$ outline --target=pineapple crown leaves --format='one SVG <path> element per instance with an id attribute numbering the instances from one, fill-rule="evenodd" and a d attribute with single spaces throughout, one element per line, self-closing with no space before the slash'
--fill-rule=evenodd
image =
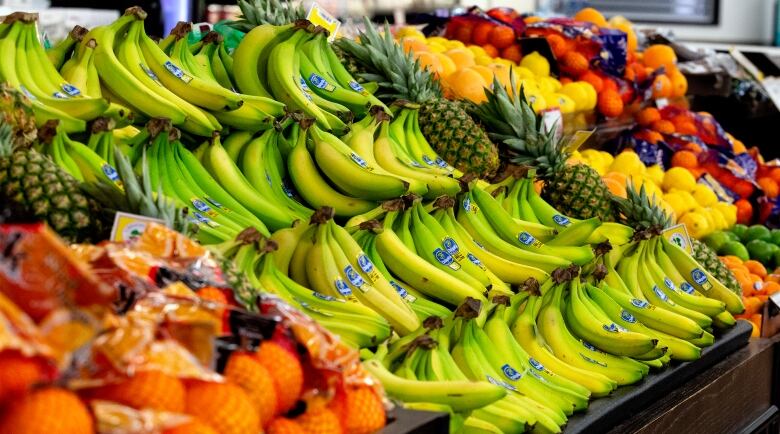
<path id="1" fill-rule="evenodd" d="M 612 199 L 616 206 L 619 212 L 621 222 L 639 231 L 644 231 L 667 228 L 671 225 L 672 221 L 671 217 L 658 205 L 658 201 L 655 195 L 649 196 L 646 191 L 644 185 L 640 186 L 639 191 L 629 182 L 626 189 L 627 194 L 626 199 L 613 195 Z"/>
<path id="2" fill-rule="evenodd" d="M 442 90 L 438 81 L 433 75 L 428 68 L 423 68 L 418 60 L 414 58 L 413 53 L 404 51 L 403 47 L 394 41 L 388 22 L 384 23 L 384 32 L 380 33 L 369 19 L 365 17 L 365 30 L 359 33 L 358 42 L 347 38 L 342 38 L 336 41 L 336 45 L 345 53 L 355 58 L 367 72 L 358 74 L 360 78 L 367 81 L 378 83 L 380 89 L 377 95 L 380 99 L 389 100 L 404 99 L 419 103 L 442 97 Z"/>
<path id="3" fill-rule="evenodd" d="M 470 112 L 482 122 L 491 139 L 503 145 L 502 150 L 512 163 L 530 166 L 538 169 L 538 173 L 541 178 L 549 177 L 556 168 L 565 164 L 568 155 L 561 151 L 562 140 L 556 139 L 552 131 L 546 131 L 541 118 L 526 101 L 523 85 L 518 90 L 514 74 L 510 70 L 510 93 L 495 77 L 490 89 L 485 88 L 486 101 L 480 104 L 470 104 Z"/>
<path id="4" fill-rule="evenodd" d="M 301 1 L 297 1 L 283 2 L 279 0 L 239 0 L 238 3 L 241 13 L 238 20 L 228 24 L 241 32 L 248 32 L 255 27 L 266 24 L 277 25 L 284 25 L 306 18 L 306 12 Z"/>
<path id="5" fill-rule="evenodd" d="M 14 133 L 13 129 L 10 124 L 4 122 L 0 122 L 0 159 L 9 158 L 13 152 L 14 148 Z"/>

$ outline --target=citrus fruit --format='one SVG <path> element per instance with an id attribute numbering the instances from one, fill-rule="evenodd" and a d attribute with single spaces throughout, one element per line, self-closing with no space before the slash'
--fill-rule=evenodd
<path id="1" fill-rule="evenodd" d="M 653 69 L 657 69 L 664 66 L 668 72 L 674 66 L 677 60 L 676 54 L 672 48 L 666 45 L 658 44 L 649 46 L 644 52 L 643 59 L 644 65 Z"/>
<path id="2" fill-rule="evenodd" d="M 762 279 L 766 277 L 768 273 L 765 267 L 762 263 L 755 260 L 748 260 L 744 262 L 744 264 L 752 274 L 758 275 Z"/>
<path id="3" fill-rule="evenodd" d="M 646 176 L 650 178 L 657 186 L 661 186 L 663 181 L 664 173 L 664 169 L 659 165 L 654 165 L 647 167 Z"/>
<path id="4" fill-rule="evenodd" d="M 425 52 L 429 52 L 428 47 L 425 41 L 417 38 L 410 37 L 406 37 L 401 40 L 401 44 L 405 52 L 414 52 L 415 54 Z"/>
<path id="5" fill-rule="evenodd" d="M 281 346 L 281 345 L 271 341 L 264 341 L 255 356 L 260 362 L 269 372 L 273 379 L 277 394 L 278 404 L 278 411 L 282 413 L 286 412 L 293 407 L 300 397 L 302 391 L 304 378 L 302 365 L 297 355 Z"/>
<path id="6" fill-rule="evenodd" d="M 540 77 L 545 77 L 550 75 L 550 65 L 547 59 L 543 56 L 537 52 L 533 52 L 529 54 L 524 56 L 520 62 L 520 66 L 526 68 L 532 72 L 535 76 Z"/>
<path id="7" fill-rule="evenodd" d="M 714 251 L 720 252 L 723 246 L 729 242 L 732 241 L 727 232 L 714 232 L 703 239 L 704 243 Z"/>
<path id="8" fill-rule="evenodd" d="M 414 37 L 422 39 L 425 39 L 425 35 L 418 29 L 414 27 L 410 26 L 405 26 L 395 31 L 395 38 L 399 39 L 407 37 Z"/>
<path id="9" fill-rule="evenodd" d="M 58 388 L 46 388 L 34 391 L 9 404 L 0 418 L 0 434 L 91 434 L 95 432 L 92 417 L 87 408 L 75 394 L 67 390 Z"/>
<path id="10" fill-rule="evenodd" d="M 487 66 L 477 65 L 473 65 L 468 69 L 478 72 L 482 77 L 485 83 L 492 83 L 494 75 L 494 70 Z M 503 65 L 498 65 L 501 66 Z"/>
<path id="11" fill-rule="evenodd" d="M 776 249 L 778 247 L 765 241 L 759 239 L 755 239 L 748 242 L 745 246 L 750 254 L 750 258 L 764 263 L 768 263 L 773 260 L 773 255 L 775 251 L 773 248 L 773 245 Z"/>
<path id="12" fill-rule="evenodd" d="M 501 57 L 512 61 L 516 63 L 520 62 L 522 58 L 522 53 L 519 44 L 513 44 L 503 49 L 502 49 L 500 53 Z"/>
<path id="13" fill-rule="evenodd" d="M 192 420 L 192 421 L 182 424 L 175 426 L 175 427 L 166 429 L 162 434 L 220 434 L 208 425 L 204 423 L 197 420 Z"/>
<path id="14" fill-rule="evenodd" d="M 592 23 L 600 27 L 608 27 L 608 24 L 605 18 L 600 12 L 595 9 L 590 7 L 587 7 L 582 9 L 575 14 L 573 18 L 578 21 L 584 21 Z"/>
<path id="15" fill-rule="evenodd" d="M 564 94 L 560 93 L 554 93 L 550 95 L 554 98 L 556 106 L 560 109 L 561 113 L 566 114 L 575 112 L 577 110 L 577 106 L 574 100 L 568 96 Z M 549 99 L 548 102 L 549 105 Z"/>
<path id="16" fill-rule="evenodd" d="M 185 387 L 178 378 L 158 371 L 142 371 L 118 383 L 99 387 L 89 392 L 89 398 L 116 402 L 137 409 L 150 409 L 173 412 L 183 412 L 185 408 Z"/>
<path id="17" fill-rule="evenodd" d="M 385 426 L 386 420 L 386 414 L 381 399 L 373 388 L 366 386 L 347 386 L 342 390 L 338 390 L 335 397 L 329 405 L 329 408 L 337 415 L 343 426 L 345 432 L 357 434 L 367 434 L 375 432 Z"/>
<path id="18" fill-rule="evenodd" d="M 632 151 L 623 151 L 614 158 L 609 170 L 613 172 L 623 173 L 627 175 L 638 174 L 643 174 L 646 169 L 638 155 Z"/>
<path id="19" fill-rule="evenodd" d="M 744 240 L 748 242 L 754 240 L 760 240 L 770 242 L 772 239 L 771 231 L 764 225 L 757 224 L 751 226 L 745 231 L 744 236 Z"/>
<path id="20" fill-rule="evenodd" d="M 452 60 L 451 58 L 443 53 L 433 53 L 437 58 L 441 67 L 439 74 L 441 78 L 446 78 L 457 70 L 457 66 Z"/>
<path id="21" fill-rule="evenodd" d="M 486 44 L 482 45 L 482 47 L 486 55 L 492 58 L 498 56 L 499 52 L 499 50 L 494 46 L 490 44 Z"/>
<path id="22" fill-rule="evenodd" d="M 550 34 L 545 36 L 550 46 L 553 53 L 556 58 L 560 58 L 567 53 L 570 49 L 571 45 L 569 42 L 569 40 L 558 34 Z"/>
<path id="23" fill-rule="evenodd" d="M 661 116 L 660 111 L 656 108 L 652 107 L 648 107 L 639 111 L 636 115 L 636 119 L 639 124 L 643 126 L 649 126 L 655 122 L 661 120 Z"/>
<path id="24" fill-rule="evenodd" d="M 216 430 L 221 434 L 256 434 L 261 427 L 259 417 L 255 407 L 248 396 L 241 387 L 227 383 L 214 383 L 197 381 L 188 386 L 186 396 L 186 413 L 196 417 Z"/>
<path id="25" fill-rule="evenodd" d="M 718 202 L 712 206 L 721 212 L 727 223 L 728 227 L 732 228 L 735 224 L 737 219 L 737 208 L 735 205 L 724 202 Z M 733 228 L 732 231 L 733 234 Z"/>
<path id="26" fill-rule="evenodd" d="M 697 184 L 695 178 L 687 169 L 680 167 L 674 167 L 665 172 L 662 184 L 662 188 L 666 191 L 673 189 L 683 190 L 688 192 L 693 191 Z"/>
<path id="27" fill-rule="evenodd" d="M 256 358 L 249 354 L 237 352 L 231 355 L 224 371 L 224 375 L 226 379 L 236 385 L 240 386 L 245 391 L 257 410 L 262 425 L 267 425 L 276 413 L 277 405 L 277 395 L 274 387 L 274 383 L 269 372 Z"/>
<path id="28" fill-rule="evenodd" d="M 18 398 L 25 393 L 34 385 L 44 379 L 43 365 L 35 358 L 27 357 L 16 351 L 10 350 L 0 352 L 0 407 L 11 400 Z"/>
<path id="29" fill-rule="evenodd" d="M 599 94 L 597 106 L 599 111 L 606 117 L 616 117 L 623 113 L 624 105 L 621 96 L 617 91 L 611 90 L 604 90 Z"/>
<path id="30" fill-rule="evenodd" d="M 669 98 L 672 94 L 672 85 L 671 81 L 667 75 L 662 74 L 655 77 L 652 86 L 652 95 L 654 99 Z"/>
<path id="31" fill-rule="evenodd" d="M 415 53 L 415 58 L 419 61 L 420 67 L 424 69 L 428 69 L 434 75 L 438 76 L 442 73 L 443 69 L 440 61 L 436 54 L 437 53 L 424 52 Z"/>
<path id="32" fill-rule="evenodd" d="M 776 181 L 770 177 L 762 177 L 757 179 L 757 182 L 767 197 L 773 198 L 777 197 L 780 192 L 780 187 Z"/>
<path id="33" fill-rule="evenodd" d="M 579 77 L 579 80 L 589 83 L 594 89 L 597 93 L 602 91 L 604 87 L 604 81 L 599 75 L 592 71 L 588 71 Z"/>
<path id="34" fill-rule="evenodd" d="M 719 254 L 736 256 L 743 261 L 750 259 L 749 253 L 747 249 L 741 242 L 735 241 L 730 241 L 725 243 L 718 252 Z"/>
<path id="35" fill-rule="evenodd" d="M 490 31 L 489 38 L 489 43 L 498 49 L 501 50 L 515 43 L 516 39 L 515 33 L 513 29 L 509 27 L 500 25 L 495 27 Z"/>
<path id="36" fill-rule="evenodd" d="M 482 22 L 475 26 L 472 32 L 471 39 L 472 43 L 481 46 L 487 44 L 489 41 L 490 34 L 495 24 L 488 22 Z"/>
<path id="37" fill-rule="evenodd" d="M 277 418 L 272 420 L 270 424 L 267 427 L 265 431 L 266 434 L 307 434 L 304 430 L 298 423 L 293 420 L 285 418 Z"/>
<path id="38" fill-rule="evenodd" d="M 688 169 L 693 169 L 698 167 L 698 158 L 696 154 L 691 151 L 686 150 L 682 150 L 675 153 L 672 158 L 671 162 L 673 167 L 682 167 Z"/>
<path id="39" fill-rule="evenodd" d="M 686 227 L 691 236 L 695 238 L 700 238 L 710 230 L 710 226 L 707 218 L 702 213 L 694 211 L 686 213 L 678 219 L 678 223 L 685 224 Z"/>
<path id="40" fill-rule="evenodd" d="M 589 101 L 589 95 L 587 90 L 577 82 L 573 82 L 562 86 L 559 93 L 567 96 L 575 102 L 577 108 L 584 109 L 588 105 Z"/>
<path id="41" fill-rule="evenodd" d="M 561 68 L 567 73 L 575 77 L 578 77 L 588 71 L 589 65 L 588 59 L 583 54 L 576 51 L 568 51 L 559 61 Z"/>
<path id="42" fill-rule="evenodd" d="M 717 195 L 707 186 L 702 184 L 698 184 L 692 189 L 692 194 L 697 202 L 702 206 L 708 207 L 718 202 Z"/>
<path id="43" fill-rule="evenodd" d="M 476 103 L 480 103 L 486 100 L 484 89 L 488 84 L 484 80 L 480 73 L 469 68 L 465 68 L 457 71 L 449 76 L 446 81 L 447 85 L 457 97 L 469 100 Z"/>
<path id="44" fill-rule="evenodd" d="M 482 46 L 478 45 L 471 44 L 466 47 L 466 49 L 467 49 L 473 53 L 473 57 L 475 58 L 479 56 L 487 56 L 487 54 Z"/>
<path id="45" fill-rule="evenodd" d="M 294 419 L 297 424 L 308 434 L 342 434 L 342 429 L 338 415 L 328 408 L 320 406 L 315 406 L 307 409 L 305 413 Z"/>
<path id="46" fill-rule="evenodd" d="M 476 56 L 474 59 L 476 65 L 487 66 L 488 66 L 494 63 L 494 59 L 492 57 L 486 56 Z"/>
<path id="47" fill-rule="evenodd" d="M 456 41 L 462 44 L 468 44 L 472 42 L 472 38 L 473 28 L 469 25 L 462 25 L 455 30 L 453 37 Z"/>

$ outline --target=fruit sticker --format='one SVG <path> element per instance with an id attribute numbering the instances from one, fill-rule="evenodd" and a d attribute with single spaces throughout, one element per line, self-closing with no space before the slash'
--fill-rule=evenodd
<path id="1" fill-rule="evenodd" d="M 76 87 L 69 83 L 64 83 L 60 85 L 62 86 L 61 87 L 64 92 L 70 96 L 77 96 L 81 95 L 81 91 Z"/>
<path id="2" fill-rule="evenodd" d="M 364 169 L 369 170 L 369 167 L 366 161 L 361 157 L 353 152 L 353 153 L 350 154 L 350 157 L 354 163 Z"/>
<path id="3" fill-rule="evenodd" d="M 194 208 L 203 213 L 213 218 L 219 214 L 215 211 L 204 202 L 197 198 L 191 198 L 190 201 Z"/>
<path id="4" fill-rule="evenodd" d="M 448 253 L 444 250 L 440 248 L 436 248 L 433 252 L 434 257 L 439 263 L 452 269 L 457 271 L 461 268 L 460 264 L 454 261 L 454 258 Z"/>
<path id="5" fill-rule="evenodd" d="M 312 295 L 322 300 L 331 302 L 337 300 L 335 297 L 317 292 L 313 290 Z"/>
<path id="6" fill-rule="evenodd" d="M 349 87 L 356 92 L 360 93 L 364 95 L 368 94 L 368 93 L 364 88 L 364 87 L 357 82 L 353 80 L 351 80 L 348 84 Z"/>
<path id="7" fill-rule="evenodd" d="M 517 370 L 510 365 L 508 364 L 504 364 L 501 368 L 503 374 L 510 380 L 515 381 L 519 380 L 522 376 Z"/>
<path id="8" fill-rule="evenodd" d="M 570 220 L 566 217 L 562 215 L 557 214 L 552 217 L 552 219 L 557 225 L 565 227 L 569 225 L 570 224 Z"/>
<path id="9" fill-rule="evenodd" d="M 659 298 L 665 302 L 669 303 L 669 298 L 665 293 L 664 291 L 660 289 L 657 285 L 654 285 L 652 289 L 653 289 L 653 291 Z"/>
<path id="10" fill-rule="evenodd" d="M 486 375 L 486 377 L 487 381 L 494 385 L 499 386 L 511 391 L 515 391 L 518 389 L 517 388 L 501 380 L 494 378 L 490 375 Z"/>
<path id="11" fill-rule="evenodd" d="M 707 278 L 705 274 L 701 269 L 697 268 L 691 272 L 691 276 L 694 282 L 698 285 L 703 285 L 706 281 L 707 283 Z"/>
<path id="12" fill-rule="evenodd" d="M 620 331 L 618 327 L 615 323 L 610 323 L 612 324 L 603 324 L 602 327 L 605 331 L 607 331 L 611 333 L 617 333 Z"/>
<path id="13" fill-rule="evenodd" d="M 471 202 L 469 198 L 465 198 L 463 202 L 463 209 L 466 211 L 471 211 Z"/>
<path id="14" fill-rule="evenodd" d="M 160 84 L 159 79 L 155 73 L 143 63 L 140 63 L 139 65 L 146 75 L 156 82 Z"/>
<path id="15" fill-rule="evenodd" d="M 471 253 L 468 253 L 467 256 L 470 261 L 474 264 L 481 268 L 481 269 L 486 270 L 486 268 L 482 263 L 476 256 Z"/>
<path id="16" fill-rule="evenodd" d="M 517 237 L 519 242 L 525 245 L 534 247 L 539 249 L 543 244 L 540 242 L 528 232 L 521 232 Z"/>
<path id="17" fill-rule="evenodd" d="M 460 263 L 466 258 L 460 251 L 459 246 L 455 240 L 450 237 L 446 237 L 442 242 L 442 245 L 447 252 L 452 255 L 455 260 Z"/>
<path id="18" fill-rule="evenodd" d="M 645 308 L 647 307 L 649 303 L 643 300 L 637 299 L 632 299 L 631 302 L 631 304 L 638 308 Z"/>
<path id="19" fill-rule="evenodd" d="M 422 158 L 425 163 L 431 166 L 438 166 L 436 163 L 436 162 L 426 155 L 422 155 L 424 156 Z"/>
<path id="20" fill-rule="evenodd" d="M 623 320 L 629 323 L 636 323 L 636 319 L 632 314 L 625 310 L 621 310 L 620 316 L 622 320 Z"/>
<path id="21" fill-rule="evenodd" d="M 335 287 L 338 293 L 345 297 L 350 297 L 352 296 L 352 292 L 346 282 L 339 278 L 335 280 Z"/>
<path id="22" fill-rule="evenodd" d="M 335 85 L 330 84 L 326 79 L 315 73 L 311 73 L 308 79 L 310 83 L 314 86 L 320 89 L 324 90 L 328 92 L 332 92 L 336 89 Z"/>
<path id="23" fill-rule="evenodd" d="M 392 280 L 388 281 L 393 287 L 402 299 L 409 303 L 414 303 L 417 299 L 416 297 L 408 293 L 408 291 L 402 286 L 396 282 Z"/>
<path id="24" fill-rule="evenodd" d="M 121 190 L 124 191 L 124 188 L 119 175 L 116 169 L 108 163 L 104 163 L 101 167 L 101 170 L 106 177 L 115 185 Z"/>
<path id="25" fill-rule="evenodd" d="M 580 354 L 580 355 L 583 359 L 584 360 L 590 363 L 605 367 L 608 367 L 606 363 L 600 362 L 589 357 L 581 353 Z"/>
<path id="26" fill-rule="evenodd" d="M 351 265 L 347 265 L 344 269 L 344 273 L 351 284 L 365 293 L 369 288 L 365 288 L 366 284 L 365 280 L 359 275 Z"/>
<path id="27" fill-rule="evenodd" d="M 664 283 L 666 287 L 673 291 L 676 290 L 676 287 L 671 279 L 667 277 L 664 277 Z"/>
<path id="28" fill-rule="evenodd" d="M 540 371 L 544 371 L 545 369 L 544 365 L 543 365 L 539 362 L 533 358 L 531 358 L 533 357 L 529 358 L 529 364 L 537 370 Z"/>
<path id="29" fill-rule="evenodd" d="M 166 61 L 163 66 L 173 75 L 178 78 L 185 83 L 190 83 L 192 80 L 194 78 L 188 75 L 180 68 L 176 65 L 170 61 Z"/>
<path id="30" fill-rule="evenodd" d="M 381 277 L 378 271 L 376 271 L 375 267 L 371 260 L 363 253 L 360 253 L 357 258 L 357 263 L 361 270 L 368 276 L 369 280 L 373 283 L 377 282 Z"/>
<path id="31" fill-rule="evenodd" d="M 688 282 L 684 282 L 680 285 L 680 289 L 685 292 L 692 295 L 694 294 L 694 289 L 692 285 L 691 286 Z"/>

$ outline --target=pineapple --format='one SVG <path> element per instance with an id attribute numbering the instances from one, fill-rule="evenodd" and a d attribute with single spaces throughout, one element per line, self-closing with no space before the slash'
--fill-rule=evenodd
<path id="1" fill-rule="evenodd" d="M 0 116 L 2 121 L 12 126 L 14 145 L 19 146 L 27 145 L 33 143 L 37 138 L 37 132 L 34 115 L 29 101 L 25 95 L 3 82 L 0 86 Z"/>
<path id="2" fill-rule="evenodd" d="M 637 230 L 662 230 L 672 225 L 671 217 L 657 204 L 655 197 L 649 198 L 642 186 L 638 193 L 630 183 L 627 187 L 627 195 L 625 199 L 614 196 L 613 199 L 620 214 L 621 222 Z M 732 272 L 721 262 L 716 253 L 705 244 L 694 238 L 691 239 L 693 258 L 716 278 L 736 294 L 741 295 L 741 287 Z"/>
<path id="3" fill-rule="evenodd" d="M 27 140 L 7 123 L 1 123 L 0 128 L 0 204 L 15 210 L 11 217 L 20 221 L 41 220 L 46 221 L 59 235 L 69 242 L 99 241 L 104 229 L 100 220 L 93 217 L 99 210 L 98 205 L 80 191 L 78 181 L 45 156 L 31 147 Z"/>
<path id="4" fill-rule="evenodd" d="M 536 169 L 536 176 L 545 183 L 541 194 L 551 205 L 570 216 L 580 219 L 597 217 L 604 221 L 614 221 L 614 208 L 611 198 L 611 194 L 599 175 L 593 168 L 584 164 L 569 165 L 567 161 L 569 154 L 562 146 L 562 140 L 555 138 L 554 132 L 546 130 L 541 120 L 526 101 L 522 87 L 518 93 L 513 84 L 511 97 L 502 84 L 495 79 L 491 90 L 486 89 L 487 101 L 479 105 L 472 105 L 472 112 L 485 124 L 490 137 L 499 144 L 502 161 L 508 161 L 516 165 L 529 166 Z"/>
<path id="5" fill-rule="evenodd" d="M 301 2 L 297 1 L 284 2 L 279 0 L 239 0 L 238 5 L 242 13 L 237 21 L 233 21 L 229 25 L 238 30 L 244 32 L 248 32 L 253 28 L 264 24 L 281 25 L 292 23 L 298 20 L 306 19 L 306 12 Z"/>
<path id="6" fill-rule="evenodd" d="M 366 71 L 356 75 L 369 82 L 377 82 L 379 86 L 378 96 L 388 101 L 405 100 L 420 104 L 419 123 L 423 135 L 437 153 L 448 163 L 464 173 L 477 174 L 482 177 L 491 177 L 499 167 L 498 150 L 482 128 L 469 114 L 460 102 L 447 100 L 442 97 L 442 90 L 438 80 L 426 69 L 422 69 L 411 53 L 405 53 L 402 47 L 393 40 L 388 25 L 385 25 L 384 35 L 380 34 L 367 18 L 366 27 L 359 37 L 359 42 L 346 38 L 339 39 L 335 44 L 344 52 L 346 59 L 354 59 L 357 67 Z"/>

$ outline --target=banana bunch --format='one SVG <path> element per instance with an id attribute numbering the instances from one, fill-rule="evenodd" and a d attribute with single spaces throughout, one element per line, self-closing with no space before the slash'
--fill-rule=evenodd
<path id="1" fill-rule="evenodd" d="M 66 35 L 66 37 L 50 48 L 46 49 L 46 54 L 50 61 L 56 69 L 60 69 L 67 59 L 71 57 L 76 46 L 82 41 L 89 30 L 81 26 L 77 25 Z"/>
<path id="2" fill-rule="evenodd" d="M 54 163 L 61 167 L 78 181 L 92 183 L 102 182 L 112 186 L 119 191 L 123 191 L 123 186 L 119 175 L 115 167 L 115 163 L 110 163 L 105 157 L 86 145 L 73 139 L 59 127 L 60 121 L 54 119 L 46 122 L 39 130 L 39 138 L 42 145 L 41 151 L 50 157 Z M 112 143 L 106 142 L 106 153 L 114 153 Z"/>
<path id="3" fill-rule="evenodd" d="M 99 97 L 88 96 L 79 88 L 68 82 L 57 70 L 39 41 L 36 26 L 37 14 L 19 13 L 9 14 L 3 22 L 2 36 L 0 38 L 0 50 L 3 54 L 3 60 L 0 64 L 0 79 L 21 90 L 30 100 L 36 120 L 39 126 L 43 125 L 47 120 L 56 119 L 60 121 L 60 129 L 68 133 L 85 131 L 87 121 L 104 114 L 109 107 L 108 101 Z"/>
<path id="4" fill-rule="evenodd" d="M 290 250 L 283 255 L 284 259 L 276 264 L 282 273 L 289 275 L 294 282 L 319 294 L 366 307 L 381 315 L 393 328 L 398 334 L 405 335 L 411 333 L 420 327 L 420 320 L 409 305 L 402 298 L 390 282 L 377 268 L 355 239 L 342 227 L 332 221 L 333 212 L 332 208 L 324 207 L 314 214 L 310 224 L 298 237 L 285 240 L 290 243 Z"/>
<path id="5" fill-rule="evenodd" d="M 534 186 L 534 179 L 535 171 L 529 169 L 527 172 L 516 169 L 506 174 L 504 179 L 486 188 L 511 216 L 516 219 L 545 225 L 554 229 L 558 232 L 561 238 L 547 241 L 547 245 L 565 245 L 560 243 L 562 239 L 569 243 L 573 239 L 583 241 L 589 244 L 598 244 L 607 240 L 613 245 L 624 245 L 631 241 L 633 234 L 633 229 L 623 224 L 612 222 L 603 222 L 598 226 L 594 220 L 588 225 L 576 225 L 579 220 L 563 215 L 551 205 L 544 200 Z M 570 232 L 577 232 L 578 236 L 573 236 Z"/>
<path id="6" fill-rule="evenodd" d="M 322 28 L 314 26 L 304 19 L 287 25 L 279 26 L 268 24 L 257 26 L 247 33 L 233 54 L 232 81 L 241 93 L 276 99 L 286 104 L 290 109 L 301 111 L 308 117 L 315 119 L 318 125 L 325 130 L 342 133 L 347 130 L 347 122 L 355 115 L 362 116 L 373 106 L 387 107 L 352 78 L 330 46 Z"/>

